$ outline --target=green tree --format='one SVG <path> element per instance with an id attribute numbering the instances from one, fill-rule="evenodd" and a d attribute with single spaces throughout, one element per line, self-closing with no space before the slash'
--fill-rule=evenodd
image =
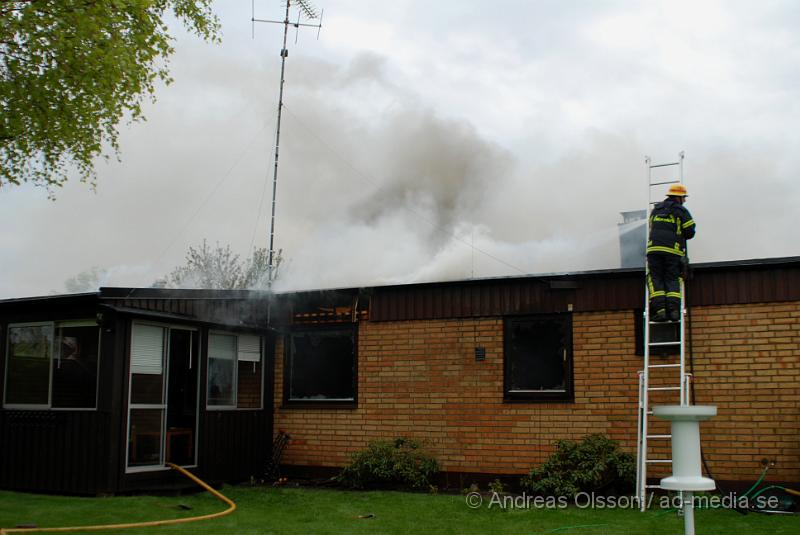
<path id="1" fill-rule="evenodd" d="M 170 274 L 154 283 L 153 287 L 170 288 L 236 289 L 266 289 L 268 285 L 269 266 L 267 248 L 256 248 L 250 257 L 243 260 L 231 250 L 229 245 L 222 247 L 217 243 L 212 249 L 205 240 L 197 247 L 189 246 L 186 258 L 186 264 L 175 268 Z M 280 250 L 275 259 L 274 279 L 276 277 L 281 261 Z"/>
<path id="2" fill-rule="evenodd" d="M 81 180 L 94 186 L 96 177 L 93 163 L 107 145 L 119 156 L 117 126 L 124 117 L 134 122 L 143 118 L 141 106 L 145 98 L 155 99 L 155 82 L 171 82 L 166 63 L 173 50 L 166 20 L 170 12 L 188 29 L 205 40 L 215 42 L 219 40 L 219 21 L 210 9 L 211 0 L 3 0 L 0 4 L 0 187 L 27 182 L 46 187 L 52 196 L 54 186 L 62 186 L 71 172 L 76 172 Z"/>

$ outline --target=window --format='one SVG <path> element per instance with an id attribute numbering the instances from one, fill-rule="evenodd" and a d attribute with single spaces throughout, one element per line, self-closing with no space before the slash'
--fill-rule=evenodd
<path id="1" fill-rule="evenodd" d="M 131 329 L 128 433 L 127 472 L 163 469 L 165 461 L 185 466 L 195 465 L 198 396 L 197 349 L 198 334 L 196 330 L 188 326 L 151 324 L 134 321 Z"/>
<path id="2" fill-rule="evenodd" d="M 644 309 L 635 309 L 633 312 L 634 334 L 635 342 L 635 349 L 634 354 L 637 356 L 644 356 Z"/>
<path id="3" fill-rule="evenodd" d="M 166 328 L 161 326 L 133 323 L 131 337 L 129 426 L 128 467 L 160 465 L 162 461 L 162 435 L 164 411 L 166 407 L 164 400 L 164 375 L 165 343 L 168 332 Z"/>
<path id="4" fill-rule="evenodd" d="M 356 398 L 356 347 L 354 327 L 348 326 L 344 328 L 332 328 L 296 331 L 290 335 L 287 347 L 284 395 L 287 402 L 319 402 L 323 403 L 336 402 L 354 403 Z"/>
<path id="5" fill-rule="evenodd" d="M 92 409 L 96 408 L 97 386 L 97 376 L 100 330 L 95 321 L 65 321 L 8 325 L 8 334 L 6 367 L 5 405 L 22 408 L 41 408 Z"/>
<path id="6" fill-rule="evenodd" d="M 573 395 L 572 388 L 572 336 L 571 317 L 567 315 L 544 315 L 535 317 L 509 318 L 505 320 L 505 401 L 571 400 Z"/>
<path id="7" fill-rule="evenodd" d="M 65 322 L 55 324 L 55 348 L 53 366 L 51 406 L 55 408 L 95 408 L 96 404 L 98 356 L 99 352 L 99 328 L 94 321 L 89 324 L 76 322 Z"/>
<path id="8" fill-rule="evenodd" d="M 254 335 L 213 332 L 209 334 L 208 357 L 207 405 L 211 408 L 251 408 L 258 409 L 262 407 L 263 360 L 262 341 L 260 336 Z"/>

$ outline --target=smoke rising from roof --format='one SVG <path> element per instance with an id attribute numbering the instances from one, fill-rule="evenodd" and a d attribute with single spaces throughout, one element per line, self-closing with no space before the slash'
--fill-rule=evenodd
<path id="1" fill-rule="evenodd" d="M 784 7 L 705 3 L 688 18 L 678 9 L 642 5 L 621 15 L 612 4 L 595 9 L 531 5 L 545 33 L 531 35 L 523 21 L 474 15 L 467 3 L 431 7 L 430 20 L 404 25 L 411 2 L 390 3 L 398 21 L 383 20 L 366 35 L 370 14 L 338 2 L 318 45 L 309 39 L 292 48 L 288 62 L 277 207 L 276 246 L 285 252 L 279 289 L 364 285 L 618 267 L 618 212 L 646 207 L 645 154 L 667 162 L 686 149 L 687 204 L 699 227 L 689 249 L 694 262 L 797 255 L 792 221 L 798 200 L 797 93 L 798 10 Z M 249 16 L 226 3 L 219 6 L 227 36 L 222 47 L 211 47 L 180 37 L 172 63 L 173 85 L 159 90 L 157 104 L 146 107 L 147 123 L 123 127 L 121 163 L 100 163 L 97 194 L 78 184 L 67 185 L 53 204 L 41 192 L 25 186 L 0 192 L 0 210 L 6 221 L 0 234 L 0 297 L 47 293 L 66 279 L 95 265 L 108 270 L 103 285 L 146 286 L 183 263 L 187 247 L 202 242 L 228 244 L 241 256 L 266 245 L 279 63 L 275 35 L 265 31 L 250 41 Z M 660 23 L 643 33 L 644 26 L 660 8 Z M 444 26 L 439 16 L 457 17 L 459 24 Z"/>

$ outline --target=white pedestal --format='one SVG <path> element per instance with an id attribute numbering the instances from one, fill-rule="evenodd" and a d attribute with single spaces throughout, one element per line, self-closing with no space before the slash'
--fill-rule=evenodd
<path id="1" fill-rule="evenodd" d="M 715 482 L 711 479 L 702 476 L 701 461 L 699 422 L 711 418 L 717 414 L 716 406 L 659 406 L 653 408 L 653 414 L 659 418 L 671 421 L 672 445 L 672 476 L 662 479 L 661 486 L 667 490 L 692 491 L 702 491 L 715 489 Z"/>
<path id="2" fill-rule="evenodd" d="M 699 422 L 714 417 L 717 412 L 716 406 L 660 406 L 653 408 L 653 414 L 657 417 L 671 421 L 672 447 L 672 475 L 661 480 L 660 484 L 663 489 L 682 491 L 685 531 L 686 535 L 694 535 L 693 491 L 713 490 L 716 484 L 713 480 L 702 476 Z"/>

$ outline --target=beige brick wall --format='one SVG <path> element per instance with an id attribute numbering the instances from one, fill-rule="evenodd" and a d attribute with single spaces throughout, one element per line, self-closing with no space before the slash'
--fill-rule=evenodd
<path id="1" fill-rule="evenodd" d="M 574 403 L 503 403 L 503 318 L 363 323 L 359 325 L 357 409 L 316 409 L 282 408 L 283 369 L 281 340 L 277 344 L 274 430 L 285 430 L 293 437 L 283 461 L 291 465 L 342 466 L 351 452 L 362 449 L 369 440 L 406 436 L 426 441 L 444 471 L 522 474 L 552 452 L 554 440 L 599 432 L 619 441 L 625 450 L 636 453 L 637 374 L 643 359 L 635 355 L 633 312 L 573 313 Z M 699 307 L 692 310 L 697 402 L 719 405 L 719 417 L 701 426 L 706 455 L 715 478 L 752 480 L 759 474 L 762 457 L 778 460 L 770 479 L 798 480 L 800 471 L 800 302 L 785 304 L 743 305 L 720 307 Z M 475 345 L 486 347 L 486 361 L 475 362 Z M 677 402 L 677 395 L 672 392 L 656 402 Z"/>

